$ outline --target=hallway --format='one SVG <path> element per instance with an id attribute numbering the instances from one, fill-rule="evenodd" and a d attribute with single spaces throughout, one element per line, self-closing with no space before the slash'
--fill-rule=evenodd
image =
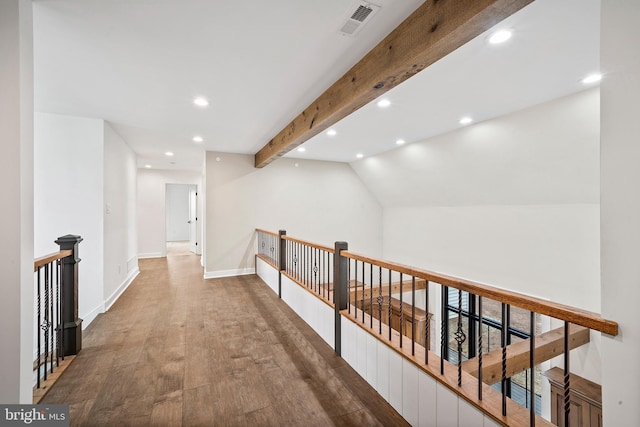
<path id="1" fill-rule="evenodd" d="M 101 315 L 84 331 L 83 351 L 41 403 L 69 403 L 72 425 L 251 426 L 407 425 L 405 421 L 318 336 L 255 275 L 204 280 L 198 256 L 171 257 L 140 260 L 140 275 L 108 312 Z"/>

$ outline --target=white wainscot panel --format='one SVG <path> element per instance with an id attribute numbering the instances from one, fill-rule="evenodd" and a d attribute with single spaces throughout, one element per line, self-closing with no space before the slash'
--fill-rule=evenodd
<path id="1" fill-rule="evenodd" d="M 501 425 L 491 418 L 487 416 L 484 416 L 484 427 L 501 427 L 499 426 Z"/>
<path id="2" fill-rule="evenodd" d="M 402 374 L 403 358 L 394 351 L 389 351 L 389 402 L 396 411 L 402 415 L 402 402 L 403 398 L 402 395 L 403 389 L 402 384 L 403 376 Z"/>
<path id="3" fill-rule="evenodd" d="M 436 383 L 436 403 L 437 407 L 436 418 L 438 427 L 451 427 L 458 426 L 458 396 L 447 388 L 439 383 Z"/>
<path id="4" fill-rule="evenodd" d="M 437 394 L 436 387 L 436 380 L 429 375 L 421 371 L 418 376 L 419 388 L 418 399 L 419 397 L 419 421 L 418 425 L 421 427 L 437 427 L 437 409 L 436 398 Z"/>
<path id="5" fill-rule="evenodd" d="M 341 348 L 342 358 L 352 367 L 354 367 L 357 360 L 355 352 L 355 344 L 357 339 L 356 335 L 357 331 L 356 330 L 357 326 L 347 319 L 343 317 L 341 319 Z"/>
<path id="6" fill-rule="evenodd" d="M 463 399 L 459 399 L 459 427 L 470 427 L 483 426 L 484 422 L 484 414 L 475 407 Z"/>
<path id="7" fill-rule="evenodd" d="M 256 273 L 277 295 L 278 291 L 278 279 L 279 273 L 277 270 L 260 258 L 256 257 Z"/>
<path id="8" fill-rule="evenodd" d="M 371 335 L 367 333 L 366 336 L 366 376 L 365 378 L 367 381 L 374 389 L 377 388 L 377 339 Z"/>
<path id="9" fill-rule="evenodd" d="M 360 327 L 356 326 L 358 330 L 357 335 L 356 353 L 357 355 L 357 363 L 355 368 L 360 376 L 366 379 L 366 369 L 367 337 L 367 333 Z"/>
<path id="10" fill-rule="evenodd" d="M 389 401 L 389 358 L 390 348 L 385 344 L 377 340 L 377 385 L 376 390 L 385 400 Z"/>
<path id="11" fill-rule="evenodd" d="M 403 359 L 402 374 L 402 416 L 413 426 L 417 426 L 419 421 L 418 405 L 419 385 L 418 377 L 419 369 L 413 364 L 405 359 Z"/>

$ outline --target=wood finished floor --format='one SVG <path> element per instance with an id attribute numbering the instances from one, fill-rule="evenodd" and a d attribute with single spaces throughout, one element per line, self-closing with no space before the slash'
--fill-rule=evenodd
<path id="1" fill-rule="evenodd" d="M 102 426 L 152 425 L 163 426 L 402 426 L 409 425 L 311 329 L 256 276 L 204 280 L 197 255 L 140 260 L 140 275 L 110 310 L 97 318 L 84 332 L 83 350 L 41 403 L 69 403 L 71 425 Z"/>

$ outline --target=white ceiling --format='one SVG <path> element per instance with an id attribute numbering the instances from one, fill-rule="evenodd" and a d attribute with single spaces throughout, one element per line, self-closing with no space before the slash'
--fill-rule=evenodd
<path id="1" fill-rule="evenodd" d="M 382 8 L 356 37 L 344 37 L 338 30 L 355 4 L 350 0 L 246 0 L 242 2 L 219 0 L 34 0 L 35 102 L 38 111 L 106 119 L 137 153 L 140 167 L 148 163 L 155 168 L 202 169 L 204 150 L 254 154 L 330 85 L 421 4 L 423 0 L 375 0 Z M 485 34 L 386 94 L 392 105 L 383 111 L 371 103 L 336 125 L 336 137 L 321 134 L 305 143 L 306 153 L 295 151 L 288 156 L 351 162 L 358 152 L 369 155 L 395 148 L 395 139 L 402 138 L 409 143 L 458 128 L 459 117 L 470 114 L 478 122 L 584 89 L 579 80 L 599 67 L 599 0 L 537 0 L 501 24 L 515 31 L 512 39 L 500 46 L 488 46 Z M 198 95 L 206 96 L 212 104 L 203 110 L 191 103 Z M 202 145 L 192 142 L 194 134 L 206 138 Z M 164 151 L 173 151 L 176 155 L 167 159 Z"/>

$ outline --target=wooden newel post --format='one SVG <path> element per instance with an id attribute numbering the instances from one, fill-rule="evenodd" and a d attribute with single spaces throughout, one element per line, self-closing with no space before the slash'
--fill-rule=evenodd
<path id="1" fill-rule="evenodd" d="M 334 348 L 337 355 L 341 357 L 341 310 L 347 309 L 348 305 L 348 289 L 347 285 L 348 279 L 348 259 L 341 255 L 341 251 L 348 250 L 348 246 L 347 242 L 335 242 L 334 261 L 334 273 L 333 284 L 335 315 L 335 326 L 334 335 L 335 339 Z"/>
<path id="2" fill-rule="evenodd" d="M 78 354 L 82 347 L 82 320 L 78 316 L 78 264 L 81 260 L 78 256 L 78 245 L 83 240 L 81 236 L 67 235 L 59 238 L 54 242 L 60 246 L 60 250 L 73 250 L 71 255 L 61 259 L 62 265 L 61 273 L 62 289 L 61 296 L 63 308 L 63 331 L 64 355 L 73 355 Z"/>

